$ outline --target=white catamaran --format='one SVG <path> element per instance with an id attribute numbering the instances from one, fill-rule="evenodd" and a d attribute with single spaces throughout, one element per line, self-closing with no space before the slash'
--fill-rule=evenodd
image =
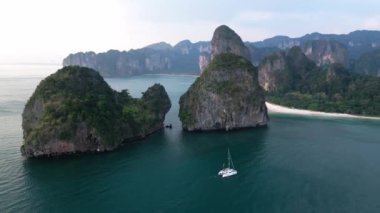
<path id="1" fill-rule="evenodd" d="M 228 177 L 234 175 L 238 174 L 237 173 L 237 170 L 235 170 L 232 160 L 231 155 L 229 149 L 228 150 L 228 161 L 227 166 L 228 167 L 224 168 L 224 163 L 223 165 L 223 169 L 219 171 L 218 175 L 222 176 L 224 179 L 224 177 Z"/>

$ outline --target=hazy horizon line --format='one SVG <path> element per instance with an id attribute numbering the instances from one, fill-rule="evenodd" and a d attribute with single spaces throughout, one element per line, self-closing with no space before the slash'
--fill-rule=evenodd
<path id="1" fill-rule="evenodd" d="M 94 52 L 95 54 L 108 52 L 109 51 L 114 50 L 122 52 L 128 52 L 132 50 L 136 50 L 145 48 L 151 45 L 162 43 L 164 43 L 169 44 L 172 48 L 181 42 L 185 41 L 189 41 L 193 44 L 195 44 L 201 42 L 209 42 L 212 40 L 201 40 L 193 41 L 190 39 L 186 38 L 184 39 L 179 41 L 174 44 L 170 42 L 163 40 L 151 43 L 146 44 L 138 48 L 122 49 L 123 48 L 118 49 L 110 47 L 109 49 L 101 51 L 89 50 L 84 50 L 75 52 L 71 52 L 62 58 L 60 62 L 56 62 L 34 61 L 35 62 L 27 61 L 19 61 L 21 62 L 14 61 L 4 62 L 0 62 L 0 66 L 26 65 L 33 66 L 33 65 L 38 66 L 63 66 L 63 60 L 68 56 L 71 54 L 91 52 Z M 262 42 L 268 39 L 271 39 L 277 37 L 287 37 L 291 39 L 296 39 L 301 38 L 307 35 L 315 34 L 316 33 L 324 35 L 348 35 L 351 33 L 359 31 L 380 32 L 380 30 L 364 29 L 356 29 L 358 30 L 353 30 L 346 33 L 330 33 L 315 31 L 297 36 L 291 36 L 284 34 L 279 34 L 268 37 L 261 40 L 252 41 L 250 40 L 243 40 L 244 43 L 248 42 L 251 43 L 255 43 Z"/>

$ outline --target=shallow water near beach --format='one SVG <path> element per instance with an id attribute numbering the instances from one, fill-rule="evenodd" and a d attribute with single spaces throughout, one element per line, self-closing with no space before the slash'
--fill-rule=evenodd
<path id="1" fill-rule="evenodd" d="M 272 115 L 268 128 L 251 129 L 229 132 L 191 133 L 183 132 L 178 117 L 178 100 L 194 80 L 195 76 L 151 75 L 138 76 L 127 78 L 110 78 L 106 80 L 115 90 L 127 89 L 137 98 L 150 86 L 156 82 L 164 85 L 172 101 L 172 107 L 166 118 L 165 124 L 173 124 L 173 129 L 163 129 L 144 140 L 128 144 L 113 152 L 73 156 L 55 159 L 25 159 L 20 154 L 19 148 L 22 143 L 21 114 L 25 103 L 41 79 L 48 74 L 43 73 L 33 75 L 0 76 L 0 212 L 380 212 L 380 121 L 353 119 L 342 119 L 278 115 Z M 223 179 L 216 176 L 227 156 L 227 149 L 229 147 L 238 175 Z M 28 71 L 29 67 L 22 67 L 23 71 Z"/>

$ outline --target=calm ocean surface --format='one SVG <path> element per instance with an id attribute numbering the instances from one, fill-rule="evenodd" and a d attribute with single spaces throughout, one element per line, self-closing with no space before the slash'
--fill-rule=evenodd
<path id="1" fill-rule="evenodd" d="M 162 130 L 142 141 L 126 145 L 114 152 L 55 159 L 25 159 L 20 154 L 19 148 L 22 143 L 21 114 L 25 103 L 41 79 L 59 68 L 51 66 L 0 66 L 0 212 L 179 212 L 356 212 L 380 212 L 380 121 L 345 119 L 330 119 L 277 115 L 272 115 L 268 128 L 254 129 L 230 132 L 196 133 L 191 134 L 182 131 L 178 117 L 178 99 L 196 78 L 191 76 L 149 75 L 121 79 L 111 78 L 106 80 L 115 90 L 128 89 L 136 98 L 151 85 L 156 82 L 164 85 L 172 101 L 172 107 L 166 118 L 166 123 L 172 123 L 175 128 Z M 225 160 L 228 146 L 231 152 L 238 175 L 222 179 L 216 175 Z"/>

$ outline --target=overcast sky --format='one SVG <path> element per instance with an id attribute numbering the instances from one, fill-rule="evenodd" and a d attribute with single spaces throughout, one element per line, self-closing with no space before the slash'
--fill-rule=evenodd
<path id="1" fill-rule="evenodd" d="M 0 0 L 0 63 L 16 63 L 20 62 L 47 63 L 53 62 L 60 63 L 64 57 L 70 53 L 81 51 L 90 51 L 101 52 L 111 49 L 128 50 L 132 48 L 139 48 L 155 42 L 164 41 L 174 44 L 184 39 L 189 39 L 194 42 L 201 40 L 210 40 L 214 29 L 221 24 L 227 24 L 237 32 L 246 41 L 256 41 L 277 35 L 300 36 L 311 32 L 334 33 L 346 33 L 360 29 L 380 30 L 380 0 L 252 0 L 188 0 L 184 1 L 176 0 L 118 0 Z"/>

